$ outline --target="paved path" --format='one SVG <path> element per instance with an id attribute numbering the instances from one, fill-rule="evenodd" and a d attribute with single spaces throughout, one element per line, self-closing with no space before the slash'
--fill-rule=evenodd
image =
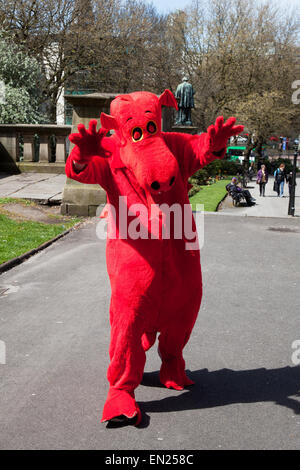
<path id="1" fill-rule="evenodd" d="M 36 201 L 57 203 L 61 202 L 62 197 L 62 193 L 66 179 L 66 176 L 61 174 L 34 173 L 22 173 L 15 175 L 8 175 L 4 173 L 0 173 L 0 197 L 24 198 Z"/>
<path id="2" fill-rule="evenodd" d="M 288 218 L 288 210 L 289 200 L 288 185 L 285 183 L 284 192 L 284 198 L 279 198 L 273 190 L 273 183 L 274 179 L 272 176 L 266 186 L 266 193 L 265 197 L 260 197 L 259 192 L 259 185 L 256 184 L 255 180 L 249 183 L 247 188 L 256 200 L 256 205 L 251 207 L 244 205 L 240 207 L 233 207 L 231 197 L 227 197 L 221 207 L 220 214 L 237 215 L 261 217 L 279 217 Z M 298 185 L 296 188 L 295 209 L 295 215 L 300 217 L 300 194 L 297 195 L 297 190 L 300 184 L 300 180 L 298 180 Z"/>
<path id="3" fill-rule="evenodd" d="M 160 387 L 158 380 L 160 361 L 154 346 L 148 353 L 143 385 L 137 389 L 136 395 L 144 415 L 142 428 L 107 429 L 99 420 L 107 391 L 106 369 L 108 364 L 109 324 L 108 314 L 110 291 L 105 265 L 105 242 L 97 239 L 95 219 L 17 267 L 0 276 L 0 336 L 6 345 L 6 365 L 0 365 L 0 449 L 300 449 L 300 368 L 292 362 L 293 342 L 300 339 L 300 299 L 299 294 L 300 220 L 205 215 L 205 241 L 202 253 L 204 288 L 203 304 L 190 341 L 185 350 L 186 367 L 196 384 L 188 390 L 177 392 Z"/>
<path id="4" fill-rule="evenodd" d="M 0 172 L 0 197 L 23 198 L 45 203 L 60 203 L 62 199 L 62 193 L 66 179 L 66 175 L 58 174 L 32 173 L 22 173 L 18 175 L 8 175 Z M 231 198 L 226 198 L 221 207 L 219 214 L 237 215 L 263 217 L 282 217 L 287 218 L 289 198 L 288 197 L 288 188 L 285 184 L 285 198 L 279 198 L 273 191 L 273 180 L 272 177 L 266 187 L 266 197 L 262 199 L 259 195 L 259 188 L 254 181 L 248 185 L 251 193 L 256 199 L 256 206 L 250 207 L 243 206 L 239 207 L 232 207 Z M 296 194 L 296 216 L 300 216 L 300 197 Z"/>

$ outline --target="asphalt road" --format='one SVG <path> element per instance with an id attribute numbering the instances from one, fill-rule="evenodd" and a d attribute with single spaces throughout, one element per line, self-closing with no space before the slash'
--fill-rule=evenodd
<path id="1" fill-rule="evenodd" d="M 108 387 L 106 373 L 108 362 L 109 328 L 108 314 L 110 291 L 105 265 L 105 245 L 96 238 L 95 219 L 16 268 L 0 276 L 0 339 L 6 347 L 6 364 L 0 364 L 0 449 L 300 449 L 300 367 L 293 364 L 292 357 L 300 358 L 292 348 L 293 341 L 300 340 L 300 298 L 299 294 L 300 220 L 206 215 L 205 220 L 205 236 L 202 258 L 204 285 L 204 299 L 191 339 L 184 352 L 188 373 L 197 382 L 193 388 L 178 392 L 160 387 L 158 377 L 160 364 L 155 345 L 148 353 L 143 384 L 137 389 L 136 396 L 144 415 L 141 428 L 128 427 L 109 429 L 99 422 Z"/>

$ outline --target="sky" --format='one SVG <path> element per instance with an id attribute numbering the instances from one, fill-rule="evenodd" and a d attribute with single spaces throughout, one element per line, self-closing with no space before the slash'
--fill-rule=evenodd
<path id="1" fill-rule="evenodd" d="M 152 3 L 157 9 L 160 13 L 168 13 L 169 11 L 173 11 L 177 9 L 182 9 L 190 3 L 190 0 L 146 0 L 148 4 L 149 3 Z"/>
<path id="2" fill-rule="evenodd" d="M 191 0 L 145 0 L 149 3 L 152 3 L 157 9 L 160 13 L 167 13 L 171 11 L 173 11 L 177 9 L 182 9 L 186 7 L 187 5 L 191 3 Z M 281 6 L 285 8 L 289 5 L 296 7 L 298 4 L 299 10 L 300 8 L 300 0 L 274 0 L 274 3 L 276 3 Z"/>

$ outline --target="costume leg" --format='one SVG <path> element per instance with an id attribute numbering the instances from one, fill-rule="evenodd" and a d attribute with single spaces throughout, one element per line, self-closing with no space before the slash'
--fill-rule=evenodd
<path id="1" fill-rule="evenodd" d="M 194 382 L 187 377 L 185 371 L 185 362 L 182 354 L 184 346 L 187 344 L 197 316 L 200 306 L 200 302 L 196 305 L 188 304 L 186 309 L 177 317 L 174 311 L 173 323 L 169 325 L 166 329 L 162 331 L 159 337 L 159 351 L 162 361 L 160 373 L 160 382 L 168 388 L 173 388 L 177 390 L 181 390 L 186 386 L 194 384 Z"/>
<path id="2" fill-rule="evenodd" d="M 107 264 L 111 287 L 110 323 L 111 327 L 111 338 L 109 351 L 110 361 L 107 376 L 110 386 L 103 412 L 102 421 L 110 421 L 120 416 L 126 419 L 134 417 L 140 418 L 140 411 L 135 399 L 134 393 L 135 389 L 140 383 L 142 379 L 146 356 L 142 341 L 143 334 L 147 331 L 154 331 L 150 320 L 158 309 L 155 295 L 157 287 L 154 281 L 154 268 L 145 258 L 144 252 L 151 241 L 147 240 L 136 240 L 132 245 L 130 239 L 125 242 L 121 240 L 109 240 L 107 247 Z"/>
<path id="3" fill-rule="evenodd" d="M 112 301 L 111 309 L 116 309 L 111 314 L 111 340 L 109 353 L 111 361 L 108 370 L 107 376 L 110 386 L 106 402 L 104 406 L 102 421 L 109 421 L 114 418 L 122 416 L 129 419 L 136 416 L 138 421 L 140 421 L 140 411 L 135 399 L 134 390 L 141 383 L 146 358 L 141 339 L 143 331 L 142 323 L 138 312 L 129 309 L 124 306 L 120 311 L 117 304 Z"/>
<path id="4" fill-rule="evenodd" d="M 157 332 L 155 331 L 151 332 L 145 332 L 142 336 L 142 344 L 144 351 L 148 351 L 153 345 L 155 343 L 156 339 Z"/>

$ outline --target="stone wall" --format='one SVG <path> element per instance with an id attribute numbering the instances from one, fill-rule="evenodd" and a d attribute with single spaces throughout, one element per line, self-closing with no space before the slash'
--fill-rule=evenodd
<path id="1" fill-rule="evenodd" d="M 31 171 L 38 172 L 50 172 L 64 173 L 65 162 L 67 157 L 68 137 L 71 131 L 71 126 L 18 124 L 0 124 L 0 171 L 5 172 Z"/>

